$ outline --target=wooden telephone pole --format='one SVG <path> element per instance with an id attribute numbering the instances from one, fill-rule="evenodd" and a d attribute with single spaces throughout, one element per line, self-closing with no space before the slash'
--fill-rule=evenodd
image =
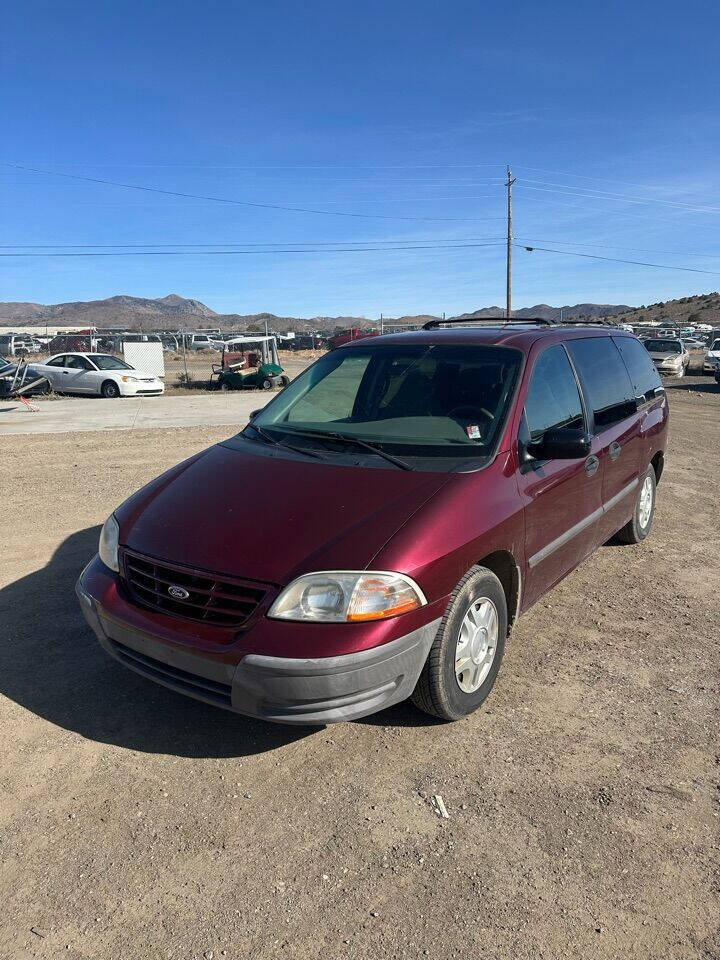
<path id="1" fill-rule="evenodd" d="M 507 170 L 507 250 L 506 273 L 506 318 L 512 317 L 512 186 L 516 180 L 512 176 L 510 167 L 508 165 Z"/>

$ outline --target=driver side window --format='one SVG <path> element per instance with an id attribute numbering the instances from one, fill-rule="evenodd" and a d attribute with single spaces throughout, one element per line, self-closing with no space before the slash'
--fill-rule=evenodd
<path id="1" fill-rule="evenodd" d="M 536 442 L 542 438 L 546 431 L 555 428 L 570 428 L 581 429 L 585 427 L 583 408 L 577 383 L 565 350 L 560 344 L 546 349 L 537 359 L 532 373 L 525 404 L 525 412 L 531 441 Z"/>
<path id="2" fill-rule="evenodd" d="M 65 366 L 66 359 L 65 355 L 61 355 L 63 356 L 56 357 L 48 361 L 47 365 L 49 366 L 61 368 Z"/>

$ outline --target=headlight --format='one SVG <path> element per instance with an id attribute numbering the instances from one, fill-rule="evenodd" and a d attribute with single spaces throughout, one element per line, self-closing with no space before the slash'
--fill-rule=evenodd
<path id="1" fill-rule="evenodd" d="M 118 552 L 119 527 L 114 515 L 110 515 L 104 524 L 100 534 L 98 553 L 101 560 L 108 568 L 119 573 Z"/>
<path id="2" fill-rule="evenodd" d="M 137 378 L 130 376 L 121 376 L 121 380 L 124 382 L 139 382 L 138 378 Z"/>
<path id="3" fill-rule="evenodd" d="M 421 590 L 410 578 L 398 573 L 358 571 L 326 571 L 301 576 L 284 589 L 269 611 L 268 617 L 297 621 L 322 622 L 356 622 L 376 620 L 398 615 L 423 606 L 427 602 Z"/>

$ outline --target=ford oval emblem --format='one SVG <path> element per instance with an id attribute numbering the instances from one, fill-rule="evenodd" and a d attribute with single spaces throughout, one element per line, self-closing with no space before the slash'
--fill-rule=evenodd
<path id="1" fill-rule="evenodd" d="M 167 589 L 168 594 L 175 599 L 180 600 L 187 600 L 190 595 L 188 591 L 184 588 L 177 585 L 170 585 Z"/>

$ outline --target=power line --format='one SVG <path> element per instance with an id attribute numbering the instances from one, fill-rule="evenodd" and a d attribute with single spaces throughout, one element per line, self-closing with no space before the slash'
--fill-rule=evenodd
<path id="1" fill-rule="evenodd" d="M 699 268 L 684 267 L 675 265 L 666 265 L 647 262 L 616 258 L 579 252 L 553 249 L 520 243 L 516 243 L 515 246 L 526 250 L 529 252 L 540 251 L 582 258 L 621 263 L 631 265 L 637 265 L 663 269 L 674 270 L 697 273 L 716 276 L 720 276 L 720 271 L 712 271 Z"/>
<path id="2" fill-rule="evenodd" d="M 495 220 L 504 220 L 504 217 L 415 217 L 318 210 L 309 208 L 248 201 L 205 195 L 199 195 L 134 184 L 130 184 L 101 178 L 96 178 L 29 167 L 17 164 L 3 163 L 2 166 L 48 176 L 58 177 L 77 181 L 117 187 L 161 195 L 244 206 L 253 208 L 278 210 L 325 216 L 412 221 L 441 221 L 445 222 Z"/>
<path id="3" fill-rule="evenodd" d="M 588 197 L 592 199 L 611 200 L 640 204 L 657 203 L 679 208 L 688 209 L 692 212 L 720 213 L 720 207 L 703 207 L 680 201 L 663 200 L 658 198 L 644 197 L 630 197 L 626 195 L 610 193 L 606 191 L 563 184 L 550 183 L 543 181 L 523 179 L 521 177 L 520 182 L 525 185 L 532 184 L 537 184 L 547 187 L 564 187 L 568 189 L 559 192 L 567 192 L 574 191 L 570 195 L 581 197 Z M 533 186 L 527 189 L 535 189 Z M 581 193 L 577 191 L 585 191 Z"/>
<path id="4" fill-rule="evenodd" d="M 136 257 L 141 256 L 153 257 L 174 256 L 222 256 L 272 254 L 347 253 L 428 250 L 443 250 L 447 251 L 459 249 L 488 247 L 504 244 L 506 239 L 484 243 L 464 243 L 451 246 L 432 244 L 409 246 L 356 247 L 288 249 L 218 250 L 144 250 L 101 252 L 1 252 L 0 257 L 5 258 L 17 257 L 26 258 L 56 258 Z"/>
<path id="5" fill-rule="evenodd" d="M 567 241 L 558 239 L 517 237 L 516 239 L 533 243 L 543 243 L 547 242 L 558 243 L 564 246 L 573 246 L 588 247 L 639 252 L 676 256 L 689 257 L 698 257 L 714 259 L 720 259 L 720 253 L 714 254 L 682 251 L 673 251 L 621 246 L 613 244 L 591 242 Z"/>
<path id="6" fill-rule="evenodd" d="M 522 164 L 518 164 L 517 167 L 521 169 L 526 169 L 547 174 L 565 176 L 574 178 L 607 183 L 615 183 L 627 186 L 643 189 L 658 189 L 654 187 L 627 181 L 600 177 L 595 177 L 562 171 L 550 170 Z"/>
<path id="7" fill-rule="evenodd" d="M 435 244 L 452 249 L 452 245 L 493 241 L 503 241 L 505 237 L 462 237 L 445 239 L 431 238 L 420 238 L 414 239 L 394 238 L 324 241 L 232 241 L 208 243 L 138 243 L 116 244 L 53 243 L 43 244 L 0 244 L 0 250 L 87 250 L 130 249 L 149 250 L 166 248 L 171 249 L 190 249 L 264 247 L 322 247 L 378 245 L 378 249 L 383 249 L 386 244 Z M 559 243 L 563 246 L 599 248 L 685 257 L 697 257 L 713 259 L 720 259 L 720 254 L 623 246 L 609 243 L 570 241 L 554 238 L 516 237 L 517 240 L 529 243 Z"/>
<path id="8" fill-rule="evenodd" d="M 597 213 L 607 216 L 624 217 L 654 223 L 667 223 L 677 226 L 678 220 L 659 217 L 648 217 L 627 211 L 611 210 L 589 207 L 582 204 L 569 204 L 557 200 L 524 194 L 524 199 L 557 206 L 563 206 L 588 213 Z M 523 192 L 529 190 L 547 193 L 560 193 L 580 199 L 587 199 L 580 195 L 566 191 L 547 189 L 518 184 Z"/>
<path id="9" fill-rule="evenodd" d="M 385 244 L 450 244 L 504 240 L 504 237 L 467 237 L 442 240 L 436 238 L 424 239 L 387 238 L 383 239 L 320 241 L 287 241 L 261 242 L 239 241 L 219 243 L 142 243 L 120 244 L 79 244 L 66 243 L 50 244 L 0 244 L 0 249 L 120 249 L 135 248 L 139 249 L 158 248 L 264 247 L 283 246 L 293 247 L 298 246 L 323 246 Z"/>

